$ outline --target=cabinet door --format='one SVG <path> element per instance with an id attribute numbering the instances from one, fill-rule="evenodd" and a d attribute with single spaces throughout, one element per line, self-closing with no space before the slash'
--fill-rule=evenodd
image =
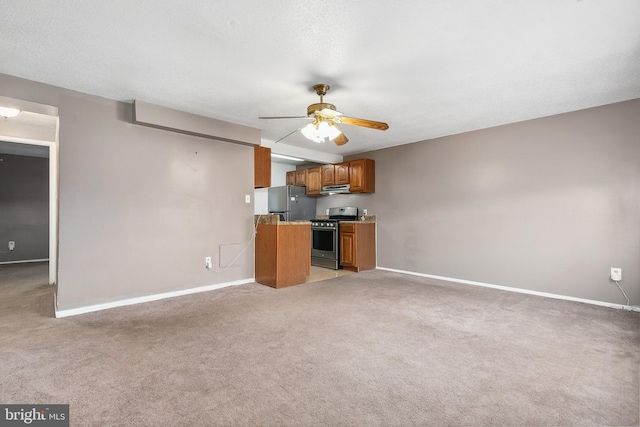
<path id="1" fill-rule="evenodd" d="M 306 195 L 319 195 L 322 188 L 321 175 L 321 167 L 316 167 L 307 169 L 306 180 Z"/>
<path id="2" fill-rule="evenodd" d="M 307 172 L 306 168 L 301 170 L 296 170 L 295 173 L 295 185 L 298 186 L 306 186 L 306 176 Z"/>
<path id="3" fill-rule="evenodd" d="M 340 232 L 340 265 L 350 267 L 355 267 L 356 257 L 355 233 L 348 233 Z"/>
<path id="4" fill-rule="evenodd" d="M 364 169 L 365 166 L 363 160 L 356 160 L 351 162 L 350 167 L 350 191 L 357 192 L 364 191 L 364 187 L 365 183 L 364 180 L 365 176 Z"/>
<path id="5" fill-rule="evenodd" d="M 346 184 L 350 184 L 349 167 L 349 162 L 346 162 L 334 165 L 335 169 L 334 176 L 334 183 L 337 185 Z"/>
<path id="6" fill-rule="evenodd" d="M 370 159 L 361 159 L 357 160 L 349 161 L 350 189 L 351 192 L 362 192 L 371 193 L 375 192 L 375 162 Z"/>
<path id="7" fill-rule="evenodd" d="M 254 188 L 263 188 L 271 186 L 271 149 L 266 147 L 254 146 Z"/>
<path id="8" fill-rule="evenodd" d="M 327 186 L 334 185 L 334 175 L 335 165 L 331 164 L 329 165 L 324 165 L 321 167 L 322 177 L 322 186 Z"/>
<path id="9" fill-rule="evenodd" d="M 294 171 L 288 171 L 286 174 L 286 185 L 295 185 L 295 176 L 296 172 Z"/>

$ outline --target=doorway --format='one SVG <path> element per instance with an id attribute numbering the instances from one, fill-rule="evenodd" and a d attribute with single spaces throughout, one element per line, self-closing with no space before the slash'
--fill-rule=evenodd
<path id="1" fill-rule="evenodd" d="M 48 230 L 48 257 L 49 263 L 48 282 L 53 285 L 57 283 L 58 247 L 58 179 L 59 175 L 58 152 L 58 143 L 59 127 L 58 108 L 0 96 L 0 106 L 19 110 L 18 116 L 10 117 L 0 117 L 0 140 L 5 142 L 0 147 L 5 152 L 12 150 L 9 154 L 20 156 L 34 156 L 37 152 L 40 157 L 44 157 L 43 150 L 48 160 L 49 189 L 48 194 L 49 225 Z M 2 248 L 8 242 L 2 241 Z"/>

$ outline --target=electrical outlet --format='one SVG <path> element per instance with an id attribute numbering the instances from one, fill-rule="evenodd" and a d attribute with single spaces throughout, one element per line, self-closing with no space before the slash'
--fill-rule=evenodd
<path id="1" fill-rule="evenodd" d="M 367 209 L 363 209 L 363 215 L 367 215 L 368 214 L 368 210 Z"/>
<path id="2" fill-rule="evenodd" d="M 9 241 L 8 243 L 8 247 L 9 251 L 13 251 L 15 248 L 15 241 Z"/>
<path id="3" fill-rule="evenodd" d="M 622 280 L 622 273 L 621 268 L 611 268 L 611 280 L 617 282 Z"/>
<path id="4" fill-rule="evenodd" d="M 207 269 L 212 269 L 212 258 L 210 257 L 206 257 L 205 260 L 205 265 Z"/>

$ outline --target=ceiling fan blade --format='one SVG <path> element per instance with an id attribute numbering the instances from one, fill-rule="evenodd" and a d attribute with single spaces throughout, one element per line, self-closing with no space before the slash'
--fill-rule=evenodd
<path id="1" fill-rule="evenodd" d="M 294 119 L 301 118 L 308 119 L 311 117 L 305 116 L 275 116 L 271 117 L 257 117 L 260 119 Z"/>
<path id="2" fill-rule="evenodd" d="M 345 144 L 349 141 L 347 137 L 343 134 L 345 133 L 340 133 L 333 141 L 337 146 L 341 146 Z"/>
<path id="3" fill-rule="evenodd" d="M 335 120 L 345 124 L 366 127 L 378 130 L 386 130 L 390 127 L 386 123 L 368 120 L 350 117 L 341 116 Z"/>
<path id="4" fill-rule="evenodd" d="M 300 131 L 303 128 L 301 127 L 298 128 L 286 135 L 275 141 L 274 144 L 279 142 L 288 137 L 296 132 Z"/>

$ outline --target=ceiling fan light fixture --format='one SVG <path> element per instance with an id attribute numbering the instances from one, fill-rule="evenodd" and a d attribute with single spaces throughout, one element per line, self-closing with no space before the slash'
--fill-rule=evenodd
<path id="1" fill-rule="evenodd" d="M 315 142 L 325 142 L 323 141 L 319 141 L 318 139 L 317 132 L 317 128 L 315 124 L 316 123 L 309 123 L 301 129 L 301 132 L 306 138 Z"/>
<path id="2" fill-rule="evenodd" d="M 329 130 L 329 124 L 325 121 L 320 121 L 317 126 L 317 132 L 322 136 L 328 136 Z"/>
<path id="3" fill-rule="evenodd" d="M 301 129 L 302 134 L 308 139 L 318 143 L 322 143 L 334 140 L 337 136 L 341 134 L 341 131 L 334 126 L 333 123 L 329 123 L 325 120 L 317 120 L 311 123 L 310 123 Z"/>
<path id="4" fill-rule="evenodd" d="M 3 107 L 0 107 L 0 116 L 7 118 L 13 117 L 17 116 L 20 112 L 20 110 L 19 109 Z"/>
<path id="5" fill-rule="evenodd" d="M 324 143 L 328 141 L 333 141 L 338 147 L 345 144 L 350 140 L 337 128 L 336 123 L 363 127 L 380 130 L 385 130 L 389 128 L 387 123 L 346 116 L 339 112 L 333 104 L 325 103 L 323 99 L 330 87 L 326 84 L 317 84 L 312 87 L 320 98 L 320 102 L 312 104 L 307 107 L 307 116 L 277 116 L 267 117 L 261 116 L 260 119 L 311 119 L 314 121 L 303 127 L 297 129 L 274 142 L 276 143 L 300 130 L 303 135 L 308 139 L 317 143 Z"/>

